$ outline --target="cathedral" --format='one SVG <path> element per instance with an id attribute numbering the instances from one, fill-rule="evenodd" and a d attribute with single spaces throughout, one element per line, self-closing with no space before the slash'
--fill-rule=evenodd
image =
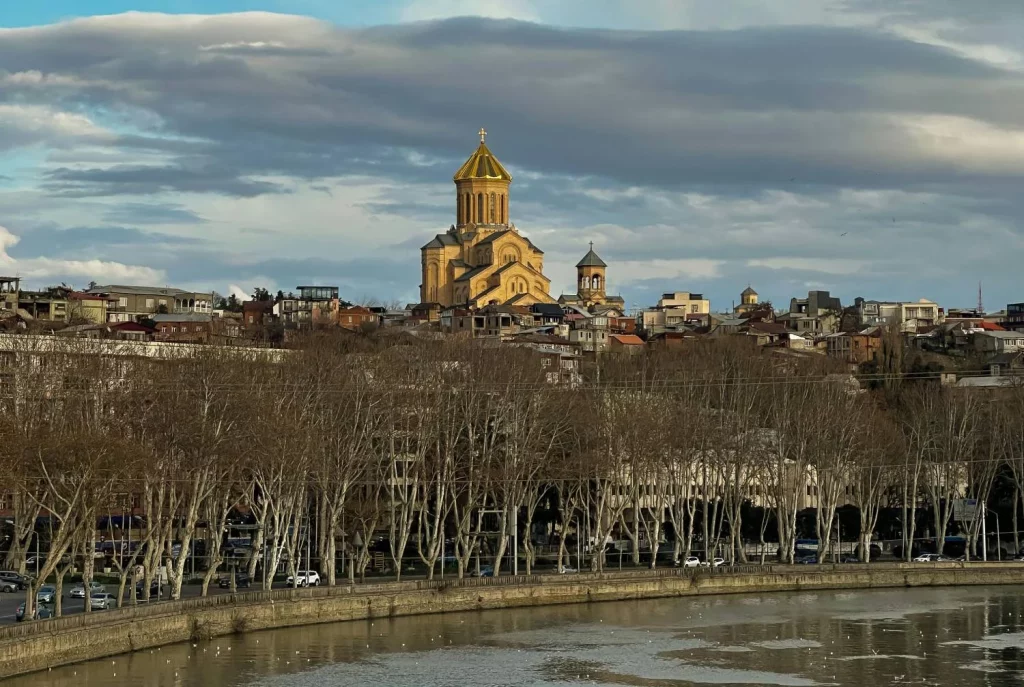
<path id="1" fill-rule="evenodd" d="M 456 191 L 456 223 L 445 233 L 437 235 L 421 249 L 422 277 L 420 299 L 422 303 L 436 303 L 443 307 L 458 305 L 482 307 L 492 303 L 527 306 L 537 303 L 553 303 L 554 299 L 549 295 L 550 281 L 543 273 L 543 252 L 517 230 L 509 216 L 509 191 L 512 177 L 485 144 L 486 130 L 480 129 L 480 145 L 454 176 Z"/>

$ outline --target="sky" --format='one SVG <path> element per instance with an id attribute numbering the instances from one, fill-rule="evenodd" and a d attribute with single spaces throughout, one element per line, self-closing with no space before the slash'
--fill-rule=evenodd
<path id="1" fill-rule="evenodd" d="M 643 0 L 42 0 L 29 4 L 0 1 L 0 274 L 21 275 L 29 288 L 58 283 L 161 284 L 231 294 L 317 283 L 337 285 L 349 301 L 417 302 L 420 247 L 455 221 L 452 174 L 475 149 L 479 127 L 488 129 L 488 146 L 513 174 L 510 219 L 543 251 L 554 294 L 574 291 L 574 266 L 591 242 L 608 265 L 607 284 L 633 307 L 651 306 L 664 291 L 692 291 L 710 297 L 714 310 L 728 310 L 748 283 L 779 308 L 811 289 L 828 289 L 843 299 L 934 300 L 946 308 L 975 306 L 979 282 L 989 311 L 1024 299 L 1024 4 L 1017 0 Z"/>

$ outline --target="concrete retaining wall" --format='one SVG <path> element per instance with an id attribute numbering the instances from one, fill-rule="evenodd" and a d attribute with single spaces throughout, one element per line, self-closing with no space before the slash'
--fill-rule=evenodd
<path id="1" fill-rule="evenodd" d="M 326 589 L 288 590 L 270 593 L 227 595 L 191 602 L 170 603 L 134 611 L 96 613 L 87 618 L 34 622 L 7 632 L 8 638 L 0 640 L 0 678 L 167 644 L 205 639 L 232 633 L 318 623 L 435 613 L 575 603 L 684 596 L 812 590 L 939 586 L 1024 584 L 1024 566 L 1003 563 L 970 565 L 944 564 L 814 567 L 773 567 L 770 572 L 700 572 L 694 575 L 671 570 L 617 574 L 552 576 L 491 580 L 395 583 Z"/>

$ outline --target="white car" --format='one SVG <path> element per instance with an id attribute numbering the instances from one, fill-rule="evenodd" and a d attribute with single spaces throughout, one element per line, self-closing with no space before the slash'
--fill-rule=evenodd
<path id="1" fill-rule="evenodd" d="M 577 570 L 571 567 L 562 565 L 558 572 L 561 574 L 573 574 L 578 572 Z"/>
<path id="2" fill-rule="evenodd" d="M 695 556 L 689 556 L 679 563 L 680 566 L 684 568 L 697 568 L 701 566 L 701 562 L 699 558 Z"/>
<path id="3" fill-rule="evenodd" d="M 69 595 L 72 598 L 77 598 L 84 599 L 86 595 L 84 583 L 81 583 L 71 589 Z M 107 591 L 105 586 L 94 580 L 90 580 L 90 594 Z"/>
<path id="4" fill-rule="evenodd" d="M 716 557 L 709 561 L 705 561 L 700 564 L 704 567 L 718 567 L 723 565 L 727 562 L 722 558 Z"/>
<path id="5" fill-rule="evenodd" d="M 944 556 L 940 554 L 932 554 L 923 554 L 913 559 L 913 562 L 923 563 L 932 562 L 937 562 L 948 561 L 949 559 Z"/>
<path id="6" fill-rule="evenodd" d="M 314 586 L 319 586 L 321 580 L 319 574 L 315 571 L 297 571 L 297 586 L 301 587 Z M 286 581 L 287 586 L 292 586 L 296 584 L 294 576 L 289 575 Z"/>
<path id="7" fill-rule="evenodd" d="M 95 592 L 90 597 L 90 606 L 92 610 L 105 610 L 116 607 L 117 601 L 115 595 L 105 592 Z"/>

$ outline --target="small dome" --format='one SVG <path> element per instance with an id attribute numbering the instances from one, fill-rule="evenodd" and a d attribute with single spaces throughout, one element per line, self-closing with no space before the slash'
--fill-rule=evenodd
<path id="1" fill-rule="evenodd" d="M 756 296 L 758 295 L 756 291 L 754 290 L 749 286 L 741 293 L 741 296 Z"/>

